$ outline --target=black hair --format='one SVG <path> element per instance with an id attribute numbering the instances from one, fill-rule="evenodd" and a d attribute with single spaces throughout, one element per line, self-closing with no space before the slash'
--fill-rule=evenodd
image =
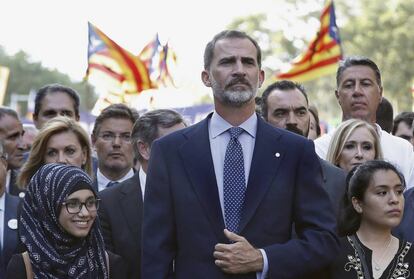
<path id="1" fill-rule="evenodd" d="M 402 112 L 396 116 L 393 122 L 393 126 L 392 133 L 394 136 L 397 131 L 398 127 L 401 122 L 405 123 L 410 128 L 412 128 L 412 124 L 414 119 L 414 112 Z"/>
<path id="2" fill-rule="evenodd" d="M 243 39 L 247 39 L 251 41 L 256 48 L 257 52 L 257 62 L 259 66 L 260 69 L 261 67 L 261 51 L 260 47 L 256 41 L 251 37 L 245 33 L 240 31 L 234 30 L 225 30 L 215 35 L 213 39 L 207 44 L 204 53 L 204 68 L 205 70 L 209 70 L 214 56 L 214 49 L 217 42 L 218 41 L 224 39 L 230 39 L 234 38 Z"/>
<path id="3" fill-rule="evenodd" d="M 95 120 L 95 124 L 92 132 L 92 136 L 97 137 L 100 129 L 100 127 L 103 121 L 110 118 L 125 119 L 130 120 L 133 125 L 139 116 L 138 112 L 134 109 L 130 108 L 127 105 L 119 103 L 117 104 L 113 104 L 105 108 Z"/>
<path id="4" fill-rule="evenodd" d="M 74 103 L 74 109 L 76 118 L 77 117 L 79 117 L 79 111 L 80 101 L 79 94 L 73 89 L 72 88 L 55 83 L 56 84 L 49 84 L 44 86 L 37 91 L 35 98 L 35 106 L 33 114 L 34 116 L 38 116 L 39 112 L 40 112 L 41 104 L 42 101 L 46 95 L 61 92 L 65 93 L 72 99 Z"/>
<path id="5" fill-rule="evenodd" d="M 277 81 L 268 86 L 263 92 L 261 98 L 261 112 L 264 119 L 267 120 L 268 108 L 268 103 L 267 105 L 268 98 L 272 91 L 277 90 L 285 91 L 286 90 L 293 90 L 297 89 L 302 93 L 306 100 L 306 103 L 309 104 L 307 93 L 303 85 L 300 84 L 289 80 L 280 80 L 282 81 Z"/>
<path id="6" fill-rule="evenodd" d="M 361 222 L 361 214 L 356 211 L 352 203 L 352 198 L 354 197 L 363 202 L 367 188 L 368 188 L 374 174 L 380 170 L 390 170 L 397 174 L 401 182 L 401 184 L 405 189 L 405 182 L 404 177 L 398 169 L 391 163 L 381 160 L 372 160 L 367 162 L 352 169 L 348 174 L 346 178 L 346 187 L 341 206 L 339 211 L 338 230 L 339 236 L 345 236 L 354 234 L 359 229 Z"/>
<path id="7" fill-rule="evenodd" d="M 390 134 L 393 128 L 393 108 L 391 103 L 384 97 L 382 97 L 382 99 L 377 109 L 376 114 L 376 123 L 384 130 Z"/>
<path id="8" fill-rule="evenodd" d="M 366 57 L 360 56 L 349 56 L 351 57 L 347 57 L 339 62 L 339 66 L 337 70 L 336 77 L 337 87 L 339 87 L 341 77 L 344 71 L 348 68 L 354 66 L 366 66 L 370 68 L 374 71 L 376 79 L 377 82 L 380 87 L 382 87 L 381 76 L 381 74 L 378 66 L 373 61 Z"/>
<path id="9" fill-rule="evenodd" d="M 182 116 L 177 112 L 173 110 L 167 109 L 160 109 L 147 112 L 137 119 L 133 127 L 131 135 L 135 156 L 141 162 L 143 159 L 138 149 L 137 143 L 139 140 L 151 146 L 154 140 L 159 137 L 159 127 L 164 128 L 169 128 L 177 124 L 183 123 L 185 126 L 185 122 Z"/>

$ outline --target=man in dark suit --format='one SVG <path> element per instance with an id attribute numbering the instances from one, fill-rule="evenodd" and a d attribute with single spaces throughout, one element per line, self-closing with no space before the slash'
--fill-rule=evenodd
<path id="1" fill-rule="evenodd" d="M 16 180 L 18 173 L 18 171 L 24 162 L 24 154 L 26 150 L 27 146 L 23 140 L 23 136 L 24 132 L 22 124 L 16 111 L 13 110 L 7 107 L 0 107 L 0 139 L 3 140 L 4 146 L 4 150 L 8 155 L 7 164 L 8 170 L 6 178 L 6 192 L 13 195 L 19 195 L 23 191 L 17 187 Z"/>
<path id="2" fill-rule="evenodd" d="M 109 187 L 113 186 L 130 178 L 134 175 L 133 162 L 133 150 L 131 142 L 131 132 L 134 124 L 138 117 L 138 113 L 124 104 L 112 104 L 104 109 L 96 119 L 94 127 L 91 136 L 91 141 L 96 152 L 97 157 L 97 161 L 93 163 L 94 167 L 94 186 L 97 191 L 101 191 Z"/>
<path id="3" fill-rule="evenodd" d="M 328 196 L 321 186 L 322 182 L 320 167 L 312 142 L 294 134 L 272 127 L 255 114 L 255 96 L 264 79 L 264 73 L 261 69 L 261 51 L 255 40 L 240 31 L 222 31 L 205 48 L 202 82 L 213 90 L 215 106 L 215 111 L 200 123 L 172 134 L 154 142 L 149 163 L 144 208 L 143 231 L 142 278 L 170 278 L 307 278 L 307 274 L 329 263 L 338 249 L 338 241 L 335 235 L 335 222 Z M 296 225 L 297 239 L 292 239 L 292 223 Z"/>
<path id="4" fill-rule="evenodd" d="M 278 81 L 268 86 L 262 94 L 261 110 L 263 118 L 270 124 L 275 127 L 288 130 L 297 134 L 307 137 L 309 132 L 310 122 L 309 100 L 305 88 L 300 84 L 287 80 Z M 343 170 L 320 158 L 319 159 L 321 166 L 323 181 L 323 186 L 330 198 L 336 213 L 338 213 L 339 207 L 345 191 L 345 184 L 346 175 Z"/>
<path id="5" fill-rule="evenodd" d="M 114 187 L 108 188 L 98 193 L 101 200 L 101 204 L 99 210 L 99 216 L 101 223 L 105 242 L 107 249 L 121 256 L 127 262 L 129 271 L 128 278 L 135 279 L 140 279 L 141 237 L 142 207 L 145 189 L 145 182 L 148 162 L 150 155 L 151 145 L 154 140 L 177 130 L 185 127 L 184 121 L 181 115 L 174 111 L 165 109 L 161 109 L 148 112 L 140 117 L 134 124 L 131 135 L 134 154 L 138 159 L 141 166 L 134 176 Z"/>
<path id="6" fill-rule="evenodd" d="M 0 278 L 5 278 L 5 272 L 9 261 L 13 254 L 17 253 L 18 237 L 18 228 L 17 215 L 18 207 L 20 199 L 5 192 L 5 188 L 7 168 L 7 155 L 3 151 L 3 143 L 4 142 L 0 141 L 0 222 L 1 226 L 0 231 Z"/>

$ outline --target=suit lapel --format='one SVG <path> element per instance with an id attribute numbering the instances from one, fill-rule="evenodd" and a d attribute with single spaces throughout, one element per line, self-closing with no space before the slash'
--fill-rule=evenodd
<path id="1" fill-rule="evenodd" d="M 247 187 L 244 206 L 241 221 L 239 227 L 241 233 L 247 224 L 252 217 L 255 211 L 264 197 L 268 189 L 272 183 L 278 168 L 283 158 L 284 151 L 278 142 L 281 135 L 276 136 L 277 134 L 274 129 L 267 124 L 259 117 L 254 150 Z"/>
<path id="2" fill-rule="evenodd" d="M 18 198 L 12 199 L 15 198 L 6 194 L 5 199 L 5 208 L 4 223 L 3 254 L 3 260 L 10 259 L 15 250 L 17 243 L 17 216 Z M 15 222 L 16 227 L 13 230 L 9 225 L 9 220 L 14 220 L 10 222 Z"/>
<path id="3" fill-rule="evenodd" d="M 184 166 L 193 188 L 213 227 L 219 239 L 223 239 L 224 222 L 219 197 L 210 146 L 208 130 L 208 120 L 211 116 L 210 116 L 198 124 L 197 124 L 185 134 L 188 140 L 180 149 L 180 153 L 182 157 Z"/>
<path id="4" fill-rule="evenodd" d="M 142 198 L 140 183 L 139 178 L 139 172 L 136 172 L 132 178 L 128 181 L 128 185 L 121 190 L 121 196 L 119 200 L 122 211 L 127 222 L 129 228 L 132 232 L 133 235 L 137 235 L 140 232 L 142 216 Z M 140 216 L 135 215 L 137 214 L 141 214 Z"/>

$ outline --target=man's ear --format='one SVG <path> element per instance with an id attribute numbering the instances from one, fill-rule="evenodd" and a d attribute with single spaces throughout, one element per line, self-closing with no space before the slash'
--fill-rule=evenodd
<path id="1" fill-rule="evenodd" d="M 149 161 L 151 149 L 150 148 L 147 144 L 141 141 L 138 141 L 137 144 L 138 150 L 141 156 L 147 161 Z"/>
<path id="2" fill-rule="evenodd" d="M 340 105 L 339 94 L 338 90 L 335 90 L 335 94 L 337 101 L 338 99 L 338 101 Z"/>
<path id="3" fill-rule="evenodd" d="M 259 75 L 259 87 L 260 89 L 265 79 L 265 72 L 262 70 L 260 70 Z"/>
<path id="4" fill-rule="evenodd" d="M 201 74 L 201 78 L 203 82 L 206 87 L 211 87 L 210 73 L 206 70 L 203 70 Z"/>

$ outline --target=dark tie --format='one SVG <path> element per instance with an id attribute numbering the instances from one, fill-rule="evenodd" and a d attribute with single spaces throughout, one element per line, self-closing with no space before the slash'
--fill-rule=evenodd
<path id="1" fill-rule="evenodd" d="M 237 233 L 239 224 L 241 217 L 246 187 L 245 180 L 244 162 L 242 146 L 238 140 L 239 135 L 243 132 L 243 129 L 239 127 L 233 127 L 229 129 L 231 137 L 226 150 L 224 162 L 223 180 L 224 212 L 226 227 L 229 230 Z"/>
<path id="2" fill-rule="evenodd" d="M 108 188 L 116 185 L 120 182 L 115 181 L 110 181 L 106 186 L 106 188 Z"/>

